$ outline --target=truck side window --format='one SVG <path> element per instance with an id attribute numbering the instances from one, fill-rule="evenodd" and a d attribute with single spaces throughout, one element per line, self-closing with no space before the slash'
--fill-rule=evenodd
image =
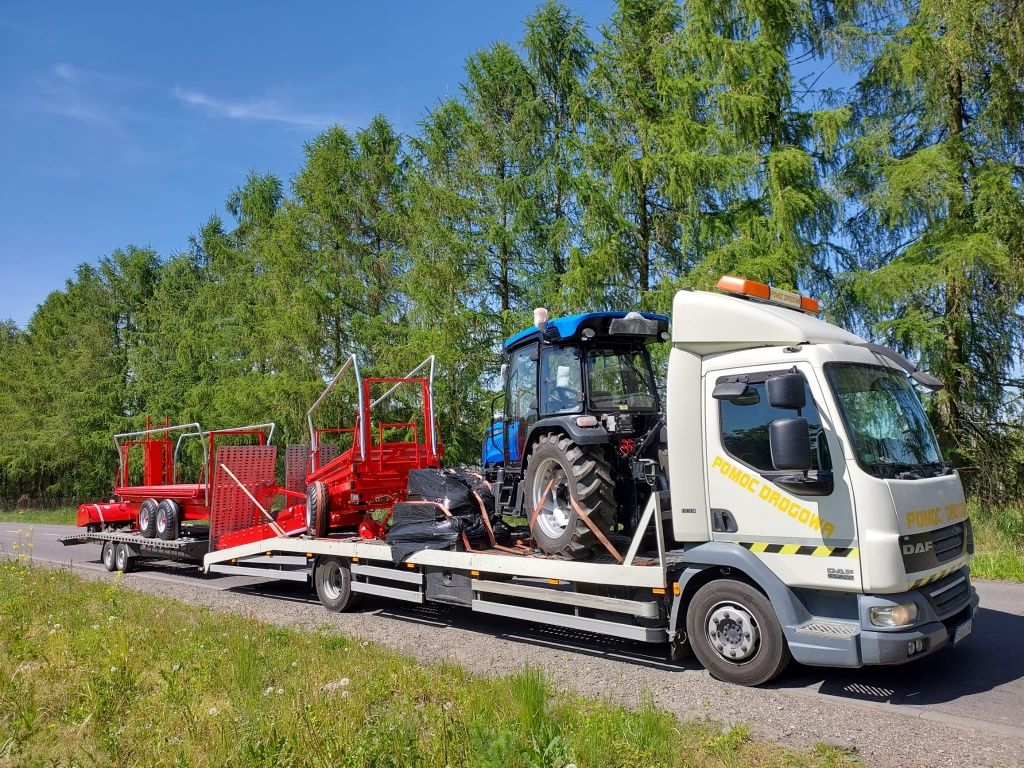
<path id="1" fill-rule="evenodd" d="M 540 386 L 541 414 L 548 415 L 580 412 L 583 399 L 581 361 L 579 350 L 571 347 L 547 347 L 542 352 Z"/>
<path id="2" fill-rule="evenodd" d="M 720 401 L 721 438 L 726 451 L 734 457 L 756 469 L 765 472 L 774 472 L 769 445 L 769 425 L 773 420 L 795 416 L 795 411 L 775 408 L 769 405 L 764 382 L 748 383 L 747 391 L 738 399 Z M 831 462 L 825 437 L 818 412 L 812 396 L 805 383 L 806 406 L 801 413 L 807 419 L 810 432 L 813 470 L 831 470 Z"/>

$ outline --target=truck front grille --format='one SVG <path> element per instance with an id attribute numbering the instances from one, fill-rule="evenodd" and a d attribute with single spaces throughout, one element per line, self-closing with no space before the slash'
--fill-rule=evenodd
<path id="1" fill-rule="evenodd" d="M 906 573 L 911 574 L 934 569 L 956 559 L 970 550 L 969 544 L 971 537 L 969 519 L 944 527 L 915 534 L 900 536 L 900 545 Z"/>
<path id="2" fill-rule="evenodd" d="M 966 576 L 959 571 L 947 577 L 924 587 L 920 590 L 928 600 L 936 614 L 941 618 L 961 610 L 970 598 L 970 585 Z"/>

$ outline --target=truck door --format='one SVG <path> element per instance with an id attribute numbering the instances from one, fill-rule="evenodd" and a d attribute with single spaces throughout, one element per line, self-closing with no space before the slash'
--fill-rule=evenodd
<path id="1" fill-rule="evenodd" d="M 797 365 L 787 369 L 771 368 L 712 372 L 705 378 L 708 492 L 713 540 L 735 542 L 756 555 L 790 586 L 848 590 L 860 588 L 859 552 L 853 498 L 832 419 L 819 404 L 825 401 L 811 366 Z M 769 435 L 771 423 L 799 415 L 808 420 L 812 468 L 808 473 L 777 470 L 773 465 Z M 796 372 L 804 377 L 805 406 L 798 411 L 771 406 L 765 385 L 770 377 Z"/>

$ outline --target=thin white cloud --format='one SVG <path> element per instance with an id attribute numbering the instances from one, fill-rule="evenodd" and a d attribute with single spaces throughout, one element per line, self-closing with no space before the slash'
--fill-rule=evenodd
<path id="1" fill-rule="evenodd" d="M 93 77 L 93 73 L 78 69 L 67 63 L 58 63 L 52 67 L 47 76 L 38 80 L 35 106 L 42 111 L 95 127 L 120 132 L 118 121 L 115 117 L 115 109 L 94 91 L 86 81 L 90 79 L 104 79 Z"/>
<path id="2" fill-rule="evenodd" d="M 172 94 L 181 102 L 192 107 L 199 108 L 216 117 L 236 120 L 273 122 L 300 127 L 321 127 L 342 122 L 337 116 L 321 113 L 313 113 L 295 109 L 275 99 L 270 98 L 244 101 L 232 101 L 217 98 L 195 90 L 176 87 Z"/>

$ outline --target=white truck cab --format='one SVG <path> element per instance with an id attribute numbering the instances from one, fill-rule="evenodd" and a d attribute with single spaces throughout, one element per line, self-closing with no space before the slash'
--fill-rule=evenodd
<path id="1" fill-rule="evenodd" d="M 899 663 L 956 642 L 969 633 L 977 599 L 967 567 L 974 549 L 960 477 L 943 460 L 910 376 L 938 387 L 939 383 L 898 355 L 813 316 L 815 301 L 736 278 L 724 278 L 718 287 L 735 295 L 681 290 L 674 299 L 666 406 L 672 529 L 689 565 L 678 581 L 684 596 L 723 568 L 751 582 L 769 597 L 793 657 L 802 663 L 835 666 Z M 707 612 L 688 627 L 690 644 L 706 666 L 742 664 L 754 647 L 743 635 L 756 634 L 757 616 L 737 599 L 723 599 L 726 614 Z"/>

